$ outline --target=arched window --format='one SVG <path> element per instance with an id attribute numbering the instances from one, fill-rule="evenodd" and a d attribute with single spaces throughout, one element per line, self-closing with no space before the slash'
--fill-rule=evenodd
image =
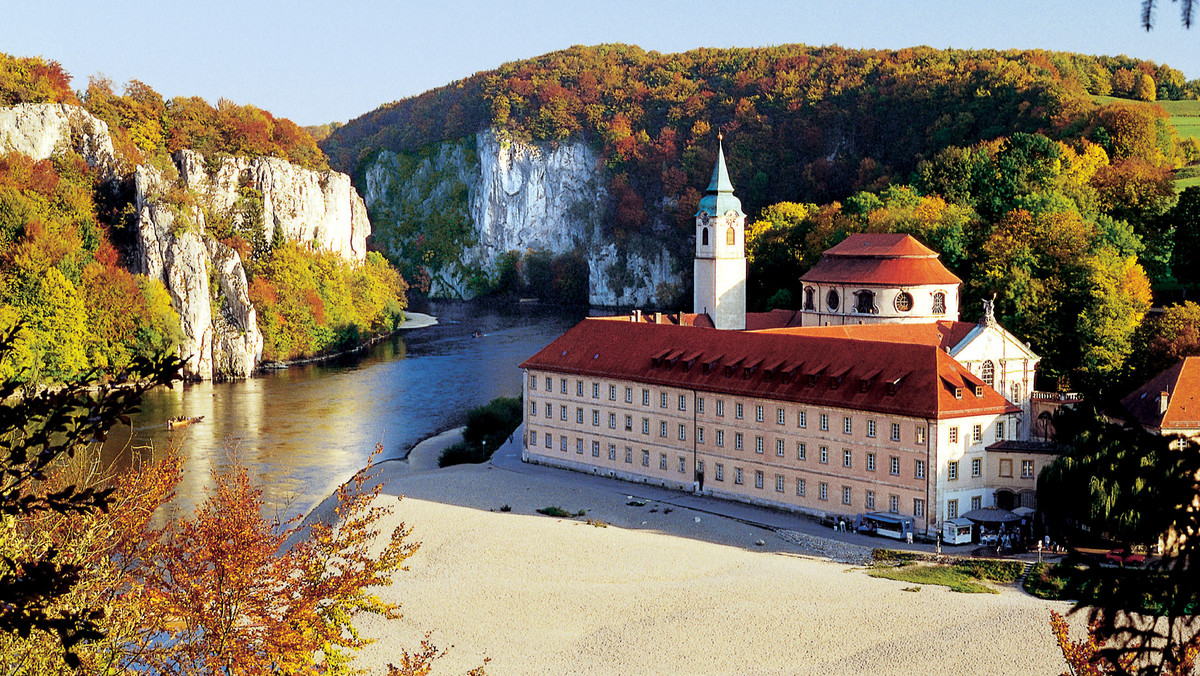
<path id="1" fill-rule="evenodd" d="M 709 246 L 709 233 L 707 227 L 702 228 L 702 232 L 701 243 L 702 246 Z"/>
<path id="2" fill-rule="evenodd" d="M 995 375 L 995 368 L 993 362 L 990 360 L 986 360 L 982 366 L 981 377 L 988 386 L 994 387 Z"/>
<path id="3" fill-rule="evenodd" d="M 727 231 L 726 240 L 727 245 L 735 245 L 736 241 L 736 234 L 734 228 L 730 227 Z"/>
<path id="4" fill-rule="evenodd" d="M 901 291 L 896 298 L 895 305 L 897 310 L 903 312 L 907 312 L 911 310 L 913 305 L 913 297 L 909 293 Z"/>
<path id="5" fill-rule="evenodd" d="M 1020 402 L 1021 398 L 1021 389 L 1022 391 L 1021 383 L 1018 382 L 1014 382 L 1011 387 L 1012 396 L 1010 401 L 1016 402 Z"/>
<path id="6" fill-rule="evenodd" d="M 811 287 L 807 287 L 805 290 L 805 295 L 804 310 L 815 311 L 815 289 Z"/>
<path id="7" fill-rule="evenodd" d="M 874 292 L 863 290 L 857 293 L 856 311 L 859 313 L 874 313 Z"/>
<path id="8" fill-rule="evenodd" d="M 934 293 L 933 298 L 933 308 L 932 310 L 934 314 L 946 314 L 946 293 L 939 291 Z"/>
<path id="9" fill-rule="evenodd" d="M 827 303 L 827 308 L 831 311 L 837 311 L 839 304 L 839 294 L 834 290 L 830 290 L 827 295 L 826 301 Z"/>

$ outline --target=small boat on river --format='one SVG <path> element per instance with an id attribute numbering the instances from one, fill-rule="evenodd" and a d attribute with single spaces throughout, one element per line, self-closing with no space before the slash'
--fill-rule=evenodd
<path id="1" fill-rule="evenodd" d="M 167 423 L 168 429 L 174 429 L 201 422 L 204 418 L 204 416 L 187 417 L 183 416 L 180 416 L 168 419 Z"/>

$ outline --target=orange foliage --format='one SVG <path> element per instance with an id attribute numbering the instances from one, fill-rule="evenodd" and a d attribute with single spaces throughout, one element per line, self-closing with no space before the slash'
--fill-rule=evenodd
<path id="1" fill-rule="evenodd" d="M 1095 621 L 1089 625 L 1086 638 L 1077 641 L 1070 638 L 1069 633 L 1070 628 L 1065 618 L 1058 612 L 1050 610 L 1051 630 L 1068 666 L 1068 672 L 1064 672 L 1063 676 L 1087 676 L 1130 675 L 1143 672 L 1139 669 L 1135 653 L 1116 646 L 1109 646 L 1107 641 L 1101 634 L 1101 622 Z M 1192 676 L 1200 650 L 1200 633 L 1164 655 L 1160 669 L 1154 672 L 1162 676 Z"/>

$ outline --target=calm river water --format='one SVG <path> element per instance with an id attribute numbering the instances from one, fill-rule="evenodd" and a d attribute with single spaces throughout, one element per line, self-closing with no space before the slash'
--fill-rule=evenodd
<path id="1" fill-rule="evenodd" d="M 497 397 L 520 394 L 519 364 L 581 318 L 525 306 L 485 308 L 470 304 L 440 304 L 430 310 L 442 322 L 436 326 L 405 331 L 362 354 L 328 363 L 300 366 L 238 382 L 189 384 L 150 393 L 133 419 L 133 430 L 116 430 L 105 449 L 103 461 L 127 467 L 132 457 L 161 457 L 173 452 L 185 457 L 184 478 L 178 490 L 177 506 L 187 509 L 201 502 L 212 483 L 211 472 L 239 461 L 263 489 L 267 515 L 289 516 L 308 511 L 361 468 L 373 447 L 382 443 L 382 459 L 398 457 L 419 440 L 463 422 L 467 410 Z M 202 422 L 169 432 L 165 423 L 169 417 L 205 416 Z"/>

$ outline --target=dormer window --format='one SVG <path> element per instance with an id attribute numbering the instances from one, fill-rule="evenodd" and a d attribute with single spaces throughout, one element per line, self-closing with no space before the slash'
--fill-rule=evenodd
<path id="1" fill-rule="evenodd" d="M 981 398 L 982 398 L 984 393 L 983 386 L 976 385 L 975 390 L 975 396 Z"/>
<path id="2" fill-rule="evenodd" d="M 956 399 L 961 400 L 962 398 L 962 388 L 960 387 L 955 387 L 954 390 L 954 395 Z"/>

